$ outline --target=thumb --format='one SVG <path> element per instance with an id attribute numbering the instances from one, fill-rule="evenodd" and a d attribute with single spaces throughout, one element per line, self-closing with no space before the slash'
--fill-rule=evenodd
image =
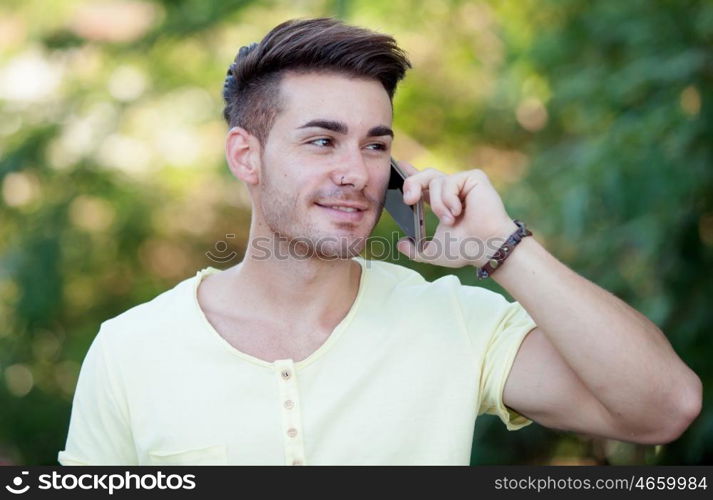
<path id="1" fill-rule="evenodd" d="M 425 242 L 421 251 L 418 251 L 414 242 L 411 237 L 405 237 L 397 240 L 397 250 L 408 257 L 410 259 L 416 262 L 420 262 L 427 263 L 436 256 L 432 255 L 434 247 L 430 241 Z"/>

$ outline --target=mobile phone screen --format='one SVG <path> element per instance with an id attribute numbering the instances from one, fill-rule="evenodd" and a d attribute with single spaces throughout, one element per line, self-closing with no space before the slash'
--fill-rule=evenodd
<path id="1" fill-rule="evenodd" d="M 403 200 L 403 186 L 405 175 L 392 159 L 390 178 L 385 197 L 384 207 L 389 213 L 406 235 L 410 237 L 416 242 L 420 241 L 423 237 L 422 201 L 420 201 L 413 205 L 406 204 Z"/>

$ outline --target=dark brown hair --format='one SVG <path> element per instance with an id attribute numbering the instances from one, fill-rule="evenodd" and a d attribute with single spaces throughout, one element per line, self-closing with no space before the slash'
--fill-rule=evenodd
<path id="1" fill-rule="evenodd" d="M 288 70 L 301 73 L 310 72 L 334 72 L 356 77 L 379 80 L 392 100 L 398 83 L 411 65 L 404 51 L 399 48 L 391 36 L 348 25 L 330 17 L 304 20 L 291 20 L 274 27 L 260 42 L 241 47 L 229 69 L 224 84 L 223 95 L 225 102 L 224 116 L 230 127 L 239 126 L 256 136 L 263 146 L 279 110 L 279 84 L 283 73 Z"/>

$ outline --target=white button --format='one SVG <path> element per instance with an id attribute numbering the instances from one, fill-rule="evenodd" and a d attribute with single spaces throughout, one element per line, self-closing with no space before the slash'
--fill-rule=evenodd
<path id="1" fill-rule="evenodd" d="M 291 400 L 287 400 L 284 402 L 284 406 L 286 409 L 290 409 L 294 408 L 295 405 L 293 401 Z"/>
<path id="2" fill-rule="evenodd" d="M 285 369 L 281 373 L 281 375 L 284 380 L 288 380 L 289 379 L 291 375 L 290 371 Z"/>
<path id="3" fill-rule="evenodd" d="M 287 435 L 291 438 L 292 438 L 296 437 L 298 432 L 297 429 L 293 428 L 291 428 L 287 430 Z"/>
<path id="4" fill-rule="evenodd" d="M 299 465 L 303 465 L 303 462 L 301 460 L 297 459 L 295 459 L 294 461 L 293 459 L 292 465 L 299 466 Z"/>

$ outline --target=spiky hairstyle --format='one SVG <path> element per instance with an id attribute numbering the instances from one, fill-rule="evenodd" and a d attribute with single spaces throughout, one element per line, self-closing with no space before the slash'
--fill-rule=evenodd
<path id="1" fill-rule="evenodd" d="M 315 72 L 333 72 L 355 77 L 372 79 L 380 82 L 392 100 L 397 86 L 411 65 L 405 53 L 391 36 L 348 25 L 330 17 L 304 20 L 291 20 L 274 27 L 260 42 L 241 47 L 229 69 L 224 83 L 223 96 L 225 101 L 224 116 L 229 126 L 239 126 L 256 136 L 263 146 L 279 110 L 279 84 L 285 71 L 293 71 L 298 73 Z"/>

